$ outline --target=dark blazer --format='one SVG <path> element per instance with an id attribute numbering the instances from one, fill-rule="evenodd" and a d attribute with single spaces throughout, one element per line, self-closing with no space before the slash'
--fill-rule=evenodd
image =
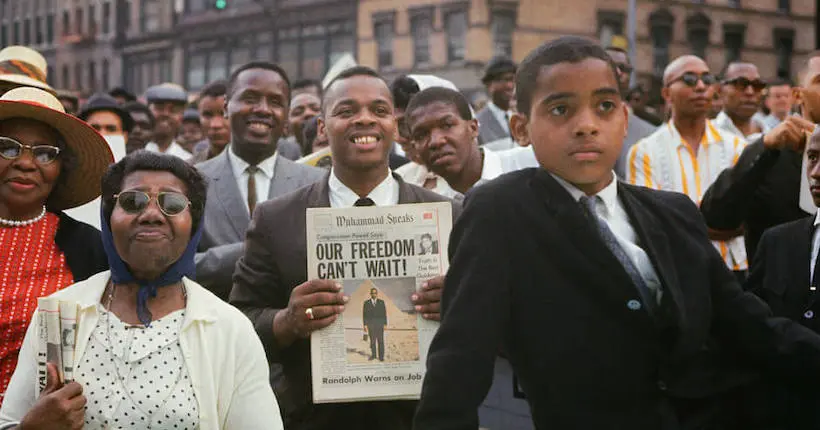
<path id="1" fill-rule="evenodd" d="M 528 169 L 507 174 L 474 190 L 467 198 L 466 206 L 451 235 L 451 263 L 443 293 L 443 321 L 428 353 L 427 372 L 414 425 L 415 430 L 475 429 L 478 423 L 476 411 L 490 387 L 494 360 L 499 347 L 506 353 L 529 401 L 535 425 L 541 429 L 675 429 L 701 419 L 713 421 L 725 418 L 721 394 L 740 389 L 755 376 L 742 366 L 755 360 L 788 369 L 816 381 L 820 375 L 820 337 L 790 320 L 770 318 L 768 307 L 759 298 L 742 290 L 710 242 L 696 206 L 683 194 L 658 191 L 618 183 L 618 193 L 641 243 L 659 274 L 664 294 L 654 318 L 645 310 L 635 285 L 568 192 L 544 169 Z M 719 428 L 753 428 L 730 421 Z"/>
<path id="2" fill-rule="evenodd" d="M 365 326 L 382 327 L 387 325 L 387 315 L 385 303 L 382 299 L 377 299 L 376 303 L 374 306 L 370 298 L 363 303 L 363 322 Z"/>
<path id="3" fill-rule="evenodd" d="M 274 315 L 280 310 L 286 308 L 293 288 L 307 281 L 306 226 L 306 209 L 313 207 L 330 207 L 329 198 L 328 173 L 324 179 L 280 198 L 262 203 L 255 209 L 253 219 L 248 230 L 244 256 L 238 261 L 230 302 L 244 312 L 253 322 L 265 348 L 269 362 L 283 365 L 284 377 L 274 382 L 274 387 L 286 427 L 290 430 L 306 430 L 336 428 L 378 430 L 396 430 L 409 429 L 416 402 L 409 401 L 340 403 L 316 405 L 312 404 L 310 369 L 310 343 L 308 339 L 298 340 L 285 349 L 278 346 L 272 330 Z M 400 177 L 394 174 L 394 178 L 399 182 L 399 203 L 437 202 L 450 200 L 427 190 L 404 182 Z M 460 212 L 460 204 L 453 203 L 454 219 Z"/>
<path id="4" fill-rule="evenodd" d="M 75 283 L 84 280 L 97 273 L 108 270 L 108 261 L 102 244 L 100 231 L 89 225 L 76 220 L 60 211 L 58 228 L 55 237 L 55 243 L 65 256 L 67 265 L 71 272 Z"/>
<path id="5" fill-rule="evenodd" d="M 799 208 L 799 200 L 801 176 L 802 154 L 789 150 L 775 150 L 765 149 L 761 138 L 746 147 L 734 167 L 726 169 L 705 192 L 700 208 L 708 227 L 719 230 L 733 230 L 745 225 L 745 243 L 750 265 L 754 262 L 757 245 L 764 231 L 770 227 L 802 218 L 808 214 Z"/>
<path id="6" fill-rule="evenodd" d="M 816 332 L 820 332 L 820 302 L 810 291 L 810 268 L 812 237 L 814 230 L 814 215 L 799 220 L 773 227 L 764 233 L 757 248 L 757 253 L 746 284 L 748 290 L 756 294 L 769 304 L 774 315 L 794 320 Z M 820 428 L 820 396 L 815 385 L 788 384 L 778 379 L 774 379 L 769 382 L 769 391 L 772 395 L 772 410 L 776 415 L 778 428 L 789 429 L 809 428 L 814 429 Z"/>

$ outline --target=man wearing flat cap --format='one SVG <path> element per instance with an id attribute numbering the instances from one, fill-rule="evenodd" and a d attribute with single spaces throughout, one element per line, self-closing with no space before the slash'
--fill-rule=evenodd
<path id="1" fill-rule="evenodd" d="M 512 141 L 509 125 L 509 119 L 512 115 L 511 108 L 511 101 L 513 97 L 514 81 L 517 66 L 511 59 L 504 57 L 495 57 L 487 65 L 482 81 L 486 88 L 490 98 L 485 108 L 478 112 L 476 116 L 479 122 L 479 139 L 481 144 L 495 150 L 513 148 L 516 144 Z"/>
<path id="2" fill-rule="evenodd" d="M 149 151 L 173 155 L 186 160 L 191 158 L 192 154 L 184 149 L 175 139 L 180 131 L 184 109 L 187 103 L 187 92 L 181 87 L 174 84 L 166 83 L 148 88 L 144 94 L 155 120 L 154 133 L 154 141 L 149 143 L 144 148 Z"/>

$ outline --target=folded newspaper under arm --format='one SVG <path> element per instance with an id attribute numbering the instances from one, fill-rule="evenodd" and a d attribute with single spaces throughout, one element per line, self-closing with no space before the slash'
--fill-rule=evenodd
<path id="1" fill-rule="evenodd" d="M 36 320 L 38 332 L 38 350 L 37 354 L 38 366 L 38 380 L 40 393 L 44 390 L 47 382 L 47 372 L 46 363 L 51 362 L 56 366 L 60 382 L 64 383 L 74 381 L 73 368 L 75 357 L 75 348 L 77 337 L 77 326 L 78 304 L 69 302 L 64 302 L 51 298 L 39 298 Z"/>
<path id="2" fill-rule="evenodd" d="M 452 207 L 450 202 L 439 202 L 386 207 L 312 208 L 307 210 L 308 279 L 331 279 L 342 283 L 344 294 L 350 298 L 343 314 L 330 326 L 311 334 L 311 357 L 313 401 L 317 403 L 381 400 L 410 400 L 419 398 L 424 375 L 427 351 L 439 324 L 424 319 L 415 310 L 410 296 L 427 280 L 445 274 L 448 267 L 446 250 L 452 225 Z"/>

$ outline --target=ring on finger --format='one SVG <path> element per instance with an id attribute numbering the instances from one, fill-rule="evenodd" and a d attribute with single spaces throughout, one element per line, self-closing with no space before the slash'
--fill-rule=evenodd
<path id="1" fill-rule="evenodd" d="M 313 309 L 312 308 L 308 308 L 304 311 L 310 321 L 314 319 Z"/>

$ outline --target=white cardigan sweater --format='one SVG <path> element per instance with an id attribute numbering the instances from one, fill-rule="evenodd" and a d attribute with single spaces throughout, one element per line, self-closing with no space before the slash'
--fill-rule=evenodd
<path id="1" fill-rule="evenodd" d="M 199 407 L 201 430 L 237 429 L 258 430 L 282 430 L 283 426 L 277 402 L 269 383 L 269 369 L 263 347 L 251 323 L 246 316 L 193 281 L 185 278 L 184 283 L 187 290 L 186 316 L 180 334 L 180 343 Z M 38 396 L 37 365 L 37 324 L 30 324 L 20 352 L 18 364 L 4 397 L 0 418 L 0 429 L 9 428 L 17 424 L 34 404 Z M 50 297 L 79 304 L 79 322 L 75 364 L 79 363 L 99 318 L 99 307 L 110 273 L 105 271 L 56 293 Z M 77 382 L 84 384 L 80 377 Z"/>

